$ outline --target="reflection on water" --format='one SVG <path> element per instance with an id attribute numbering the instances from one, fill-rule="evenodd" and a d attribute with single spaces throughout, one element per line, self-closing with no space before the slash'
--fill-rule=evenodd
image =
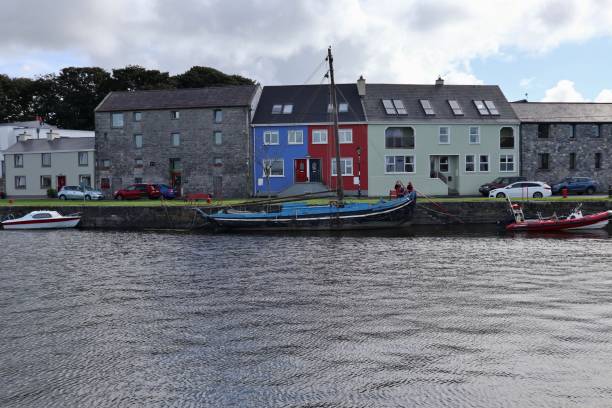
<path id="1" fill-rule="evenodd" d="M 0 231 L 0 397 L 0 406 L 304 406 L 421 406 L 426 407 L 491 406 L 608 406 L 612 396 L 610 361 L 612 357 L 612 243 L 607 233 L 562 235 L 500 234 L 493 230 L 469 232 L 447 229 L 419 229 L 406 233 L 260 235 L 172 234 L 71 231 L 21 232 Z"/>

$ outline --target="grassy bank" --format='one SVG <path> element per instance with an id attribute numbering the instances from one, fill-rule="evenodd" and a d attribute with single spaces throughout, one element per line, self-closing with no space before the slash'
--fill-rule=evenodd
<path id="1" fill-rule="evenodd" d="M 114 200 L 92 201 L 77 201 L 75 200 L 67 201 L 56 199 L 2 199 L 0 202 L 0 207 L 22 206 L 35 207 L 55 207 L 73 206 L 135 207 L 185 206 L 192 207 L 195 205 L 202 207 L 209 206 L 226 206 L 236 205 L 248 201 L 243 199 L 221 200 L 215 200 L 209 204 L 204 201 L 199 201 L 195 203 L 181 200 L 126 200 L 122 201 Z M 606 196 L 571 196 L 565 199 L 560 196 L 556 196 L 539 199 L 513 199 L 513 201 L 576 202 L 581 202 L 604 201 L 611 200 Z M 504 199 L 500 199 L 481 197 L 419 197 L 422 202 L 432 201 L 439 202 L 486 202 L 505 201 Z M 366 198 L 362 199 L 350 198 L 346 201 L 353 202 L 365 202 L 372 203 L 378 201 L 380 198 Z M 313 204 L 326 204 L 331 200 L 328 198 L 305 200 Z M 250 202 L 254 200 L 248 200 Z"/>

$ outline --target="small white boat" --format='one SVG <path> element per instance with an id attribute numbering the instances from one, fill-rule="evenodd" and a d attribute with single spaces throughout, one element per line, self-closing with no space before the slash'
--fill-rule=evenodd
<path id="1" fill-rule="evenodd" d="M 62 215 L 56 211 L 40 210 L 42 211 L 33 211 L 20 218 L 7 219 L 1 222 L 3 228 L 7 230 L 24 229 L 47 229 L 70 228 L 76 227 L 76 225 L 80 222 L 81 216 L 78 214 L 73 214 L 65 216 Z"/>

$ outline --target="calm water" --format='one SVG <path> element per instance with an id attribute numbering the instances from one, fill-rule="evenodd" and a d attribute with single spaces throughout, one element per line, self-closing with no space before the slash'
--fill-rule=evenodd
<path id="1" fill-rule="evenodd" d="M 108 407 L 128 406 L 369 407 L 610 407 L 612 403 L 612 241 L 607 235 L 550 237 L 500 236 L 493 234 L 420 234 L 405 236 L 242 236 L 70 231 L 40 232 L 0 231 L 0 406 L 85 406 Z"/>

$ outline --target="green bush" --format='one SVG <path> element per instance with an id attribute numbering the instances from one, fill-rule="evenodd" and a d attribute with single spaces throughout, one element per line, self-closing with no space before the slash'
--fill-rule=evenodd
<path id="1" fill-rule="evenodd" d="M 57 191 L 54 189 L 53 188 L 49 188 L 47 191 L 47 197 L 50 198 L 56 198 L 57 196 Z"/>

